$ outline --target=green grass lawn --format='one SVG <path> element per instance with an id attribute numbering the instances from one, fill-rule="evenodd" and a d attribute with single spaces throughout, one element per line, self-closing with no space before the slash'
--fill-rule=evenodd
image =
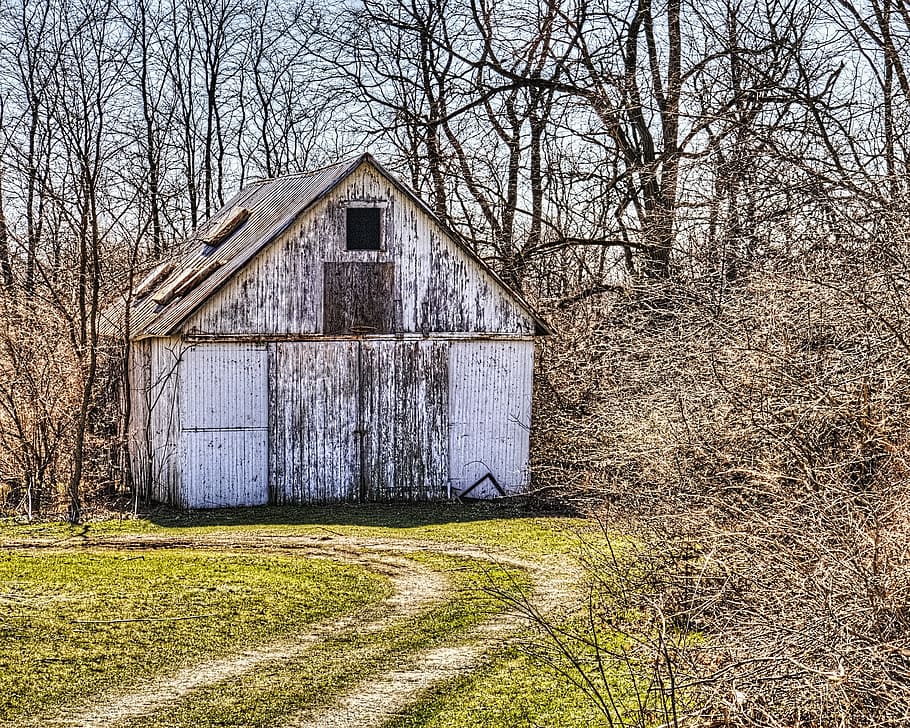
<path id="1" fill-rule="evenodd" d="M 518 648 L 510 647 L 471 673 L 436 686 L 401 715 L 386 723 L 383 728 L 515 728 L 522 727 L 571 728 L 606 728 L 610 723 L 585 694 L 551 669 L 531 659 Z"/>
<path id="2" fill-rule="evenodd" d="M 598 529 L 579 519 L 542 516 L 513 508 L 434 505 L 401 507 L 265 508 L 189 513 L 162 509 L 145 518 L 101 521 L 78 526 L 0 522 L 0 546 L 40 544 L 54 549 L 21 549 L 0 558 L 0 607 L 10 606 L 8 619 L 0 615 L 0 716 L 15 725 L 16 717 L 38 712 L 73 694 L 87 696 L 206 658 L 272 640 L 346 608 L 362 609 L 365 619 L 377 616 L 375 604 L 389 592 L 388 581 L 359 569 L 323 561 L 250 550 L 229 553 L 203 546 L 208 538 L 224 542 L 259 535 L 280 545 L 280 536 L 314 536 L 327 539 L 342 535 L 423 541 L 430 551 L 445 542 L 475 545 L 490 553 L 557 565 L 574 557 L 581 539 L 598 539 Z M 530 577 L 519 570 L 491 567 L 489 562 L 425 552 L 410 557 L 447 575 L 455 587 L 449 598 L 414 617 L 400 620 L 377 632 L 337 634 L 298 658 L 261 666 L 252 674 L 203 687 L 155 715 L 129 722 L 128 726 L 271 726 L 299 711 L 325 706 L 361 681 L 405 664 L 422 649 L 471 642 L 475 625 L 506 609 L 499 597 L 530 589 Z M 503 647 L 469 675 L 437 687 L 392 724 L 397 728 L 443 728 L 519 726 L 594 727 L 606 724 L 586 697 L 563 678 L 512 647 Z M 134 535 L 192 540 L 200 549 L 116 550 L 113 540 Z M 85 624 L 90 621 L 200 615 L 190 620 Z"/>
<path id="3" fill-rule="evenodd" d="M 534 556 L 573 553 L 578 549 L 579 535 L 598 538 L 599 528 L 581 518 L 540 515 L 518 507 L 498 506 L 480 503 L 469 505 L 438 504 L 374 505 L 339 505 L 326 507 L 267 506 L 252 508 L 184 512 L 164 507 L 142 518 L 109 519 L 72 526 L 62 523 L 42 523 L 24 524 L 11 519 L 0 519 L 0 540 L 37 539 L 90 543 L 94 539 L 109 536 L 140 534 L 191 537 L 226 533 L 280 535 L 345 535 L 387 538 L 408 538 L 486 546 Z"/>
<path id="4" fill-rule="evenodd" d="M 289 556 L 161 550 L 132 552 L 54 551 L 21 551 L 0 553 L 0 719 L 14 724 L 22 717 L 115 687 L 140 682 L 153 675 L 278 638 L 317 621 L 386 597 L 390 590 L 388 581 L 359 567 Z"/>

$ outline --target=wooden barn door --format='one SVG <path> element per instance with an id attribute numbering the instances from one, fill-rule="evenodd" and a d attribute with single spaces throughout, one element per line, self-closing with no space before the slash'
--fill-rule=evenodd
<path id="1" fill-rule="evenodd" d="M 186 350 L 180 365 L 180 392 L 182 475 L 182 506 L 194 508 L 261 505 L 268 502 L 268 353 L 265 347 L 240 344 L 202 344 Z"/>
<path id="2" fill-rule="evenodd" d="M 445 497 L 447 486 L 447 344 L 367 339 L 284 343 L 276 344 L 271 410 L 272 450 L 270 469 L 276 503 L 310 503 L 348 501 L 417 500 Z"/>
<path id="3" fill-rule="evenodd" d="M 271 395 L 271 428 L 273 435 L 270 469 L 276 503 L 317 503 L 359 500 L 359 478 L 360 444 L 358 433 L 359 372 L 358 365 L 358 342 L 351 340 L 290 342 L 275 344 L 273 385 Z"/>
<path id="4" fill-rule="evenodd" d="M 364 340 L 361 344 L 360 367 L 360 435 L 362 439 L 361 456 L 361 499 L 366 501 L 443 499 L 447 496 L 448 460 L 447 420 L 448 398 L 448 344 L 444 342 Z"/>

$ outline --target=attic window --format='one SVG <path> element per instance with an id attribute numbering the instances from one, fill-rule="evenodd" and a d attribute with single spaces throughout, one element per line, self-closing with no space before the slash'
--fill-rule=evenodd
<path id="1" fill-rule="evenodd" d="M 346 212 L 346 249 L 351 251 L 356 250 L 381 250 L 381 227 L 380 223 L 382 209 L 378 207 L 347 207 Z"/>

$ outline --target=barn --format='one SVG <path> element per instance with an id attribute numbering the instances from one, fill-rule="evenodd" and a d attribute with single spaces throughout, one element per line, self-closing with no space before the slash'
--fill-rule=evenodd
<path id="1" fill-rule="evenodd" d="M 129 410 L 131 467 L 139 492 L 153 500 L 189 508 L 341 502 L 440 500 L 455 496 L 488 497 L 523 493 L 529 486 L 529 437 L 535 337 L 549 332 L 544 322 L 442 223 L 419 198 L 368 154 L 312 172 L 259 181 L 244 188 L 192 236 L 180 255 L 151 271 L 129 296 Z M 110 311 L 106 327 L 123 327 L 124 306 Z"/>

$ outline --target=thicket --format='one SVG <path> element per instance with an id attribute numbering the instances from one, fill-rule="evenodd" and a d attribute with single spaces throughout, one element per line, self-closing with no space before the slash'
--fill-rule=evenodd
<path id="1" fill-rule="evenodd" d="M 910 400 L 906 268 L 872 265 L 865 256 L 833 268 L 757 270 L 721 291 L 712 279 L 629 290 L 566 312 L 562 333 L 544 349 L 539 401 L 538 471 L 554 491 L 594 508 L 611 534 L 633 538 L 616 553 L 588 553 L 592 613 L 585 629 L 563 635 L 563 650 L 548 653 L 557 665 L 584 683 L 619 725 L 647 725 L 649 720 L 676 725 L 825 726 L 900 726 L 910 718 L 910 490 L 908 486 Z M 612 708 L 609 676 L 617 670 L 634 672 L 643 691 L 641 710 L 630 715 Z M 584 661 L 598 632 L 601 663 Z M 629 642 L 609 646 L 613 629 L 627 635 Z"/>

